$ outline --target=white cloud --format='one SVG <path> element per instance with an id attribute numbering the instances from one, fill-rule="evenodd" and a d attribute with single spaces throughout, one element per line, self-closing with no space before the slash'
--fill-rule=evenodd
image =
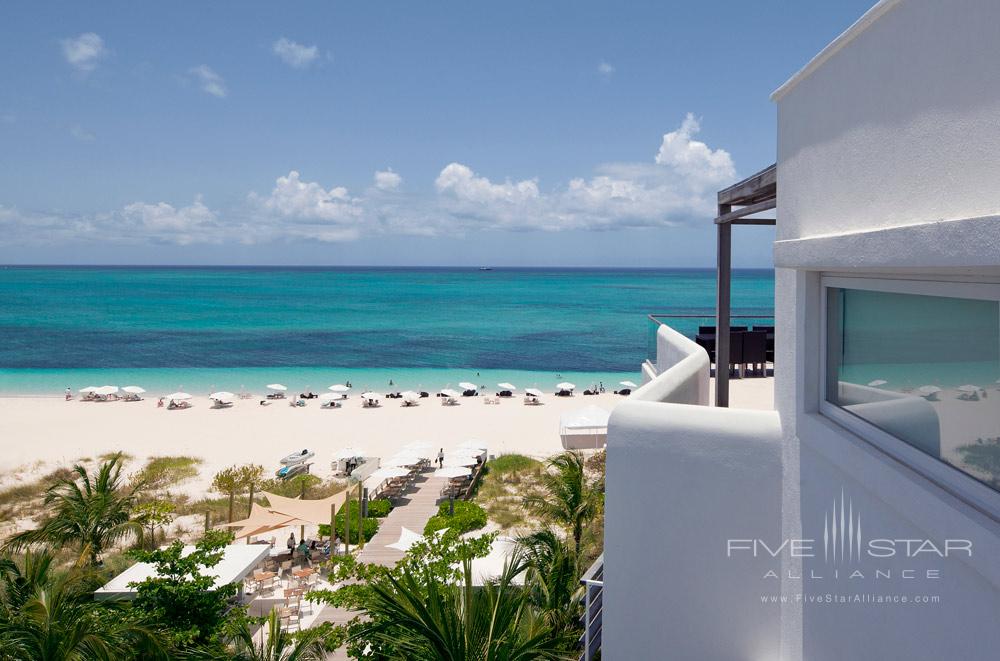
<path id="1" fill-rule="evenodd" d="M 219 98 L 225 98 L 228 92 L 222 77 L 208 66 L 203 64 L 193 68 L 189 71 L 197 80 L 202 90 L 209 94 Z"/>
<path id="2" fill-rule="evenodd" d="M 81 142 L 92 142 L 96 140 L 96 135 L 92 132 L 77 124 L 72 126 L 70 129 L 71 136 Z"/>
<path id="3" fill-rule="evenodd" d="M 307 46 L 288 39 L 283 36 L 272 44 L 272 52 L 287 64 L 295 68 L 306 68 L 319 56 L 318 46 Z"/>
<path id="4" fill-rule="evenodd" d="M 700 122 L 692 113 L 688 113 L 680 128 L 676 131 L 665 134 L 658 153 L 655 160 L 657 164 L 670 168 L 687 180 L 688 184 L 694 187 L 716 187 L 735 178 L 735 168 L 729 153 L 721 149 L 712 150 L 705 143 L 691 139 L 700 131 Z"/>
<path id="5" fill-rule="evenodd" d="M 390 191 L 397 190 L 401 184 L 402 177 L 390 168 L 385 171 L 376 171 L 374 175 L 374 184 L 376 188 L 382 191 Z"/>
<path id="6" fill-rule="evenodd" d="M 614 66 L 609 63 L 605 61 L 601 61 L 597 67 L 597 72 L 603 76 L 610 77 L 616 70 Z"/>
<path id="7" fill-rule="evenodd" d="M 177 208 L 165 202 L 154 204 L 138 202 L 125 206 L 120 215 L 125 233 L 144 239 L 150 239 L 157 242 L 172 243 L 183 245 L 194 243 L 217 243 L 224 239 L 233 237 L 224 236 L 220 231 L 222 227 L 217 214 L 206 206 L 199 195 L 191 205 Z"/>
<path id="8" fill-rule="evenodd" d="M 105 57 L 108 52 L 101 37 L 95 33 L 89 32 L 75 37 L 62 40 L 61 45 L 66 62 L 79 71 L 84 72 L 92 71 L 97 65 L 98 61 Z"/>
<path id="9" fill-rule="evenodd" d="M 347 189 L 341 186 L 326 189 L 318 183 L 301 181 L 299 172 L 293 170 L 286 176 L 278 177 L 269 196 L 263 197 L 251 192 L 249 199 L 252 206 L 261 212 L 264 218 L 273 221 L 265 228 L 271 232 L 289 237 L 308 238 L 324 241 L 342 241 L 356 239 L 361 235 L 360 222 L 364 213 L 361 200 L 351 197 Z M 281 225 L 274 224 L 274 220 L 282 221 Z"/>

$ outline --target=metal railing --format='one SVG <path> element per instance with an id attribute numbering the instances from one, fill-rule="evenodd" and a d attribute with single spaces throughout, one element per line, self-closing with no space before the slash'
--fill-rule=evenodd
<path id="1" fill-rule="evenodd" d="M 584 612 L 581 619 L 584 631 L 579 641 L 582 649 L 579 661 L 592 661 L 601 649 L 602 635 L 603 589 L 604 582 L 603 577 L 603 553 L 591 566 L 580 580 L 585 589 L 584 600 Z"/>
<path id="2" fill-rule="evenodd" d="M 716 320 L 715 313 L 705 315 L 652 314 L 646 315 L 649 321 L 647 334 L 646 359 L 654 366 L 657 361 L 657 342 L 656 337 L 660 325 L 668 325 L 692 340 L 697 336 L 699 325 L 714 325 Z M 774 325 L 774 315 L 734 314 L 730 318 L 735 323 L 731 325 Z"/>

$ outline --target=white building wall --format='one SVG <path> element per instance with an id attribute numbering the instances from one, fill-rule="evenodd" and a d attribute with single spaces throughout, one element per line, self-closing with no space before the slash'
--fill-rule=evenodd
<path id="1" fill-rule="evenodd" d="M 843 491 L 862 514 L 869 535 L 891 538 L 972 539 L 973 557 L 892 562 L 893 569 L 940 570 L 941 578 L 857 583 L 857 591 L 939 595 L 939 605 L 882 607 L 787 604 L 782 609 L 782 657 L 786 659 L 996 659 L 1000 648 L 1000 531 L 993 521 L 819 413 L 821 273 L 851 274 L 906 273 L 938 278 L 979 278 L 1000 275 L 1000 37 L 1000 3 L 995 0 L 901 0 L 883 3 L 778 92 L 778 241 L 775 246 L 777 351 L 776 403 L 783 427 L 784 486 L 782 516 L 785 537 L 816 536 L 833 499 Z M 829 575 L 832 567 L 818 559 L 784 560 L 783 591 L 792 595 L 803 582 L 792 577 L 814 572 Z M 887 564 L 864 561 L 856 567 L 868 575 Z M 835 593 L 851 592 L 851 583 L 825 581 Z"/>

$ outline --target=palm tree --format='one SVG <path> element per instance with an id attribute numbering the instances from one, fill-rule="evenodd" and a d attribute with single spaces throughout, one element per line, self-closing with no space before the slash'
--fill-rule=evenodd
<path id="1" fill-rule="evenodd" d="M 556 631 L 570 631 L 579 629 L 581 587 L 579 581 L 580 574 L 578 560 L 554 531 L 546 529 L 518 538 L 518 545 L 526 560 L 525 587 L 528 591 L 529 601 L 541 612 L 546 623 Z"/>
<path id="2" fill-rule="evenodd" d="M 133 535 L 141 542 L 143 530 L 141 523 L 131 514 L 143 485 L 139 482 L 126 486 L 122 478 L 122 458 L 120 452 L 101 465 L 92 477 L 82 465 L 75 465 L 73 469 L 74 478 L 61 478 L 47 490 L 44 503 L 50 511 L 49 516 L 39 528 L 23 532 L 11 537 L 5 546 L 6 549 L 18 550 L 34 544 L 47 543 L 57 547 L 66 545 L 78 548 L 81 557 L 88 557 L 91 565 L 99 564 L 101 556 L 106 549 Z"/>
<path id="3" fill-rule="evenodd" d="M 478 588 L 473 586 L 471 560 L 463 560 L 463 584 L 455 586 L 439 583 L 430 570 L 418 571 L 406 567 L 398 577 L 390 573 L 370 585 L 372 594 L 366 608 L 369 619 L 354 630 L 352 639 L 368 640 L 378 655 L 393 659 L 439 659 L 449 661 L 519 661 L 531 659 L 566 659 L 571 657 L 566 653 L 568 638 L 555 632 L 543 622 L 527 600 L 527 592 L 513 584 L 513 579 L 526 569 L 523 560 L 516 555 L 507 562 L 499 579 Z"/>
<path id="4" fill-rule="evenodd" d="M 99 605 L 94 601 L 83 574 L 77 569 L 66 572 L 56 572 L 52 565 L 52 556 L 46 552 L 36 554 L 29 551 L 20 566 L 8 557 L 0 561 L 0 657 L 40 660 L 155 659 L 167 658 L 158 632 L 133 619 L 120 609 Z"/>
<path id="5" fill-rule="evenodd" d="M 321 641 L 322 631 L 316 628 L 302 630 L 295 638 L 281 628 L 281 621 L 277 611 L 272 610 L 266 621 L 267 633 L 265 638 L 263 626 L 259 630 L 259 635 L 256 639 L 250 625 L 251 621 L 247 618 L 242 619 L 230 639 L 230 658 L 236 661 L 318 661 L 327 657 Z"/>
<path id="6" fill-rule="evenodd" d="M 581 453 L 574 451 L 567 451 L 550 459 L 548 463 L 556 472 L 548 471 L 541 475 L 541 485 L 544 493 L 531 495 L 524 499 L 525 507 L 540 516 L 567 529 L 572 535 L 574 543 L 574 556 L 579 558 L 581 543 L 585 527 L 600 510 L 601 492 L 586 478 L 585 461 Z"/>

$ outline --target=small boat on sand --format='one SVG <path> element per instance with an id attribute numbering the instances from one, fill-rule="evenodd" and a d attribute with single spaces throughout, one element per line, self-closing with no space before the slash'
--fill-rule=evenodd
<path id="1" fill-rule="evenodd" d="M 311 464 L 299 463 L 298 464 L 288 465 L 284 466 L 275 473 L 276 477 L 282 480 L 286 480 L 300 474 L 308 473 Z"/>
<path id="2" fill-rule="evenodd" d="M 304 448 L 303 450 L 289 454 L 280 460 L 281 465 L 292 466 L 304 463 L 315 456 L 315 452 Z"/>

